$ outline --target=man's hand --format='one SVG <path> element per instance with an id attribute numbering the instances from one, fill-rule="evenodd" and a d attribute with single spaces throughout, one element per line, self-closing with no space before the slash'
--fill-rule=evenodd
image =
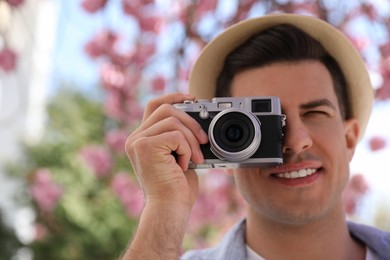
<path id="1" fill-rule="evenodd" d="M 200 145 L 208 142 L 207 136 L 197 122 L 183 111 L 175 108 L 171 105 L 195 98 L 190 95 L 175 93 L 155 99 L 148 104 L 140 127 L 130 135 L 126 143 L 126 151 L 145 195 L 145 206 L 136 235 L 125 256 L 126 259 L 177 259 L 191 209 L 195 202 L 198 194 L 198 180 L 195 171 L 187 169 L 190 160 L 196 163 L 202 163 L 204 159 L 200 149 Z"/>

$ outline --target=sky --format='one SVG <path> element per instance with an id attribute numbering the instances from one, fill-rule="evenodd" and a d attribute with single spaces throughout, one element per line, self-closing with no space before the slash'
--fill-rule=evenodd
<path id="1" fill-rule="evenodd" d="M 83 90 L 89 90 L 95 88 L 98 83 L 98 66 L 97 62 L 92 60 L 86 56 L 83 50 L 85 43 L 98 33 L 102 29 L 106 27 L 107 25 L 124 33 L 131 35 L 135 25 L 132 20 L 123 16 L 119 0 L 111 1 L 106 11 L 111 15 L 87 14 L 80 6 L 81 0 L 60 0 L 60 4 L 58 16 L 58 32 L 57 37 L 56 50 L 53 56 L 54 63 L 53 74 L 53 83 L 50 87 L 51 91 L 55 91 L 64 80 L 68 84 L 72 84 Z"/>

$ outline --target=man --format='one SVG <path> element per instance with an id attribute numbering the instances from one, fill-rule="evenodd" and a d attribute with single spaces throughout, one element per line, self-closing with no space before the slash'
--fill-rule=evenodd
<path id="1" fill-rule="evenodd" d="M 184 112 L 171 105 L 193 99 L 210 99 L 215 96 L 276 96 L 280 98 L 282 109 L 287 118 L 283 142 L 283 166 L 231 169 L 238 189 L 246 201 L 246 219 L 236 225 L 216 247 L 210 249 L 186 252 L 182 259 L 390 259 L 390 235 L 375 229 L 346 222 L 341 195 L 349 177 L 349 162 L 352 158 L 357 143 L 363 134 L 371 111 L 373 95 L 367 71 L 359 55 L 348 41 L 340 32 L 321 20 L 304 16 L 279 14 L 266 16 L 241 22 L 229 28 L 206 46 L 193 68 L 190 79 L 190 95 L 177 93 L 164 96 L 151 101 L 146 108 L 142 124 L 129 138 L 126 145 L 127 152 L 145 194 L 145 207 L 141 216 L 138 229 L 123 259 L 179 259 L 181 250 L 181 244 L 192 207 L 197 197 L 198 186 L 196 173 L 188 168 L 189 161 L 199 165 L 204 159 L 199 146 L 208 142 L 208 137 L 199 124 Z"/>

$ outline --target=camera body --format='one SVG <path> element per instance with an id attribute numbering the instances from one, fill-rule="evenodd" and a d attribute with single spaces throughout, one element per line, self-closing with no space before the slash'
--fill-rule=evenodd
<path id="1" fill-rule="evenodd" d="M 228 97 L 214 98 L 210 100 L 184 101 L 184 102 L 173 106 L 184 111 L 198 122 L 206 133 L 208 133 L 209 143 L 200 146 L 205 160 L 203 164 L 196 164 L 190 161 L 189 168 L 193 169 L 210 168 L 230 168 L 253 167 L 263 167 L 277 165 L 283 163 L 282 149 L 283 129 L 286 117 L 281 112 L 281 105 L 278 97 L 269 96 L 267 97 Z"/>

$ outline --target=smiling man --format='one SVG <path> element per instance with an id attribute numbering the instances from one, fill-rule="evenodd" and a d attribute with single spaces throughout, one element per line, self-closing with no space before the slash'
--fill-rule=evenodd
<path id="1" fill-rule="evenodd" d="M 279 97 L 283 113 L 287 117 L 282 146 L 283 164 L 263 167 L 250 167 L 231 169 L 238 189 L 246 201 L 246 218 L 235 226 L 216 247 L 203 250 L 188 251 L 181 259 L 390 259 L 390 235 L 373 228 L 346 222 L 341 195 L 349 179 L 349 163 L 353 156 L 356 145 L 363 134 L 370 114 L 373 98 L 373 93 L 364 63 L 349 41 L 337 30 L 321 20 L 305 16 L 279 14 L 246 20 L 227 29 L 207 45 L 196 62 L 190 77 L 190 95 L 175 93 L 151 101 L 147 106 L 142 124 L 128 139 L 126 149 L 145 194 L 145 207 L 141 217 L 138 229 L 123 259 L 176 259 L 180 257 L 181 245 L 190 213 L 197 196 L 198 186 L 196 173 L 188 168 L 189 163 L 201 164 L 205 161 L 200 147 L 208 142 L 208 137 L 197 121 L 173 105 L 188 100 L 230 96 L 235 97 L 274 96 Z"/>

